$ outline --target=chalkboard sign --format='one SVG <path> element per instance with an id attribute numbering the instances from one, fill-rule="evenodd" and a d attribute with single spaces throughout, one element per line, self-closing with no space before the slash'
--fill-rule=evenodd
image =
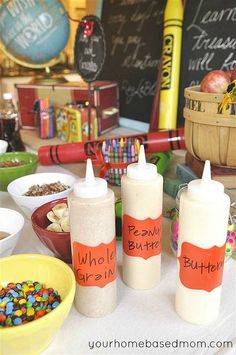
<path id="1" fill-rule="evenodd" d="M 84 16 L 77 29 L 74 48 L 74 60 L 76 69 L 83 79 L 83 80 L 87 82 L 91 82 L 95 80 L 100 72 L 104 63 L 105 57 L 105 42 L 103 28 L 99 18 L 92 15 L 88 16 Z"/>
<path id="2" fill-rule="evenodd" d="M 184 121 L 183 117 L 184 97 L 184 88 L 193 85 L 198 85 L 206 73 L 214 69 L 231 70 L 236 63 L 236 0 L 186 0 L 183 31 L 182 60 L 180 78 L 179 103 L 178 116 L 178 125 L 183 127 Z"/>
<path id="3" fill-rule="evenodd" d="M 104 29 L 107 52 L 105 63 L 102 71 L 98 78 L 101 80 L 113 80 L 118 82 L 120 93 L 120 116 L 144 122 L 149 123 L 156 86 L 156 82 L 161 55 L 162 48 L 163 20 L 164 9 L 166 0 L 103 0 L 103 5 L 101 18 Z"/>

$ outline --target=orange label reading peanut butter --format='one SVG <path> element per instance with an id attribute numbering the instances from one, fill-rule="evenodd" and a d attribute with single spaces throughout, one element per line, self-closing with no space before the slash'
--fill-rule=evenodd
<path id="1" fill-rule="evenodd" d="M 108 244 L 102 243 L 95 247 L 85 245 L 78 242 L 73 242 L 73 264 L 76 281 L 82 286 L 97 286 L 102 288 L 109 283 L 116 279 L 116 242 L 115 238 Z"/>
<path id="2" fill-rule="evenodd" d="M 144 220 L 138 220 L 134 218 L 124 214 L 122 223 L 123 237 L 123 249 L 125 253 L 130 256 L 141 257 L 147 259 L 153 256 L 160 254 L 161 250 L 162 219 L 162 215 L 155 219 L 148 218 Z"/>
<path id="3" fill-rule="evenodd" d="M 215 246 L 208 249 L 204 249 L 187 242 L 183 242 L 181 248 L 181 253 L 180 257 L 178 257 L 180 265 L 179 277 L 183 285 L 188 288 L 193 289 L 205 290 L 211 292 L 215 288 L 221 285 L 222 281 L 224 262 L 225 249 L 225 245 L 219 247 Z"/>

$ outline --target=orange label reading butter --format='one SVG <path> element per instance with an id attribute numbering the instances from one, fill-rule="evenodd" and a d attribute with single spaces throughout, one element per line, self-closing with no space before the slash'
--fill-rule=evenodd
<path id="1" fill-rule="evenodd" d="M 215 246 L 208 249 L 204 249 L 187 242 L 183 242 L 181 248 L 181 254 L 179 258 L 180 268 L 179 276 L 182 283 L 185 287 L 192 289 L 207 290 L 205 291 L 211 292 L 215 288 L 221 285 L 222 281 L 224 262 L 225 249 L 225 245 L 219 247 Z"/>
<path id="2" fill-rule="evenodd" d="M 123 249 L 125 253 L 130 256 L 141 257 L 147 259 L 153 256 L 160 254 L 161 250 L 162 219 L 162 215 L 155 219 L 148 218 L 144 220 L 138 220 L 134 218 L 124 214 L 122 223 L 123 237 Z"/>
<path id="3" fill-rule="evenodd" d="M 82 286 L 97 286 L 102 288 L 109 283 L 116 279 L 116 242 L 115 238 L 108 244 L 102 243 L 95 247 L 85 245 L 78 242 L 73 242 L 73 264 L 76 281 Z"/>

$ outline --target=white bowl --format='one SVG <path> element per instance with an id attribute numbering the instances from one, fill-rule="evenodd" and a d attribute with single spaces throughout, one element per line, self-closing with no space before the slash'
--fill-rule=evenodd
<path id="1" fill-rule="evenodd" d="M 8 192 L 17 205 L 18 205 L 29 219 L 34 211 L 40 206 L 50 201 L 55 200 L 59 198 L 67 197 L 71 192 L 73 188 L 73 185 L 76 180 L 72 175 L 60 173 L 37 173 L 18 178 L 10 183 L 7 188 Z M 53 183 L 58 182 L 58 181 L 69 186 L 69 188 L 61 192 L 48 195 L 40 196 L 24 196 L 31 186 L 35 185 L 39 185 Z"/>
<path id="2" fill-rule="evenodd" d="M 0 140 L 0 153 L 5 153 L 7 149 L 8 145 L 8 142 L 4 140 Z"/>
<path id="3" fill-rule="evenodd" d="M 10 235 L 0 240 L 0 257 L 3 257 L 10 256 L 18 241 L 25 222 L 23 216 L 18 212 L 14 210 L 5 208 L 0 208 L 0 231 L 3 232 L 9 233 Z"/>

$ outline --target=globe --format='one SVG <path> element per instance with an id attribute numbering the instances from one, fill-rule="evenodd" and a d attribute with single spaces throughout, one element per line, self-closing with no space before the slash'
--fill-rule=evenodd
<path id="1" fill-rule="evenodd" d="M 30 67 L 35 68 L 50 66 L 56 63 L 56 58 L 67 44 L 70 30 L 69 21 L 66 11 L 62 3 L 58 0 L 8 0 L 1 5 L 0 10 L 0 48 L 6 55 L 19 64 Z"/>

